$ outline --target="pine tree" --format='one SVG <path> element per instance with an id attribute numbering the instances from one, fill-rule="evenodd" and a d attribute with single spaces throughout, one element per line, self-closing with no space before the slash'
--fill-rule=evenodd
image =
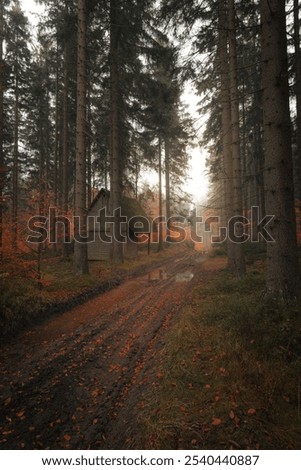
<path id="1" fill-rule="evenodd" d="M 5 74 L 4 72 L 5 66 L 3 50 L 4 42 L 4 2 L 1 1 L 0 6 L 0 260 L 2 260 L 2 250 L 3 228 L 3 200 L 2 200 L 4 184 L 4 154 L 3 150 L 4 130 L 4 102 Z"/>
<path id="2" fill-rule="evenodd" d="M 231 130 L 231 146 L 233 170 L 233 216 L 242 217 L 243 213 L 242 196 L 241 154 L 240 147 L 239 122 L 239 102 L 238 89 L 237 66 L 236 26 L 234 0 L 229 0 L 228 8 L 229 22 L 229 64 L 230 86 Z M 245 262 L 243 248 L 243 244 L 240 242 L 234 244 L 235 274 L 239 277 L 243 276 L 245 272 Z M 243 233 L 243 228 L 239 225 L 240 229 L 237 235 L 241 237 Z M 234 236 L 230 232 L 229 236 Z"/>
<path id="3" fill-rule="evenodd" d="M 267 213 L 275 216 L 270 228 L 271 234 L 275 241 L 267 244 L 267 277 L 266 282 L 267 292 L 270 296 L 291 299 L 297 295 L 299 278 L 298 267 L 298 257 L 296 237 L 292 164 L 291 129 L 289 106 L 288 72 L 285 0 L 261 0 L 262 40 L 262 77 L 263 99 L 264 143 L 266 208 Z"/>
<path id="4" fill-rule="evenodd" d="M 295 167 L 295 194 L 297 199 L 301 200 L 301 56 L 300 37 L 299 0 L 294 0 L 294 51 L 295 55 L 294 59 L 295 65 L 295 84 L 296 106 L 296 113 L 297 151 L 297 155 Z"/>
<path id="5" fill-rule="evenodd" d="M 87 247 L 86 239 L 87 229 L 86 190 L 86 91 L 86 0 L 78 0 L 78 12 L 77 67 L 77 108 L 76 131 L 76 163 L 75 186 L 75 214 L 74 235 L 75 239 L 74 252 L 74 269 L 75 275 L 83 275 L 89 272 L 88 266 Z"/>
<path id="6" fill-rule="evenodd" d="M 232 183 L 233 167 L 231 145 L 232 141 L 231 136 L 231 117 L 230 94 L 229 67 L 228 44 L 228 27 L 226 11 L 227 5 L 224 0 L 219 0 L 219 47 L 218 47 L 221 89 L 220 93 L 221 109 L 221 122 L 222 142 L 223 160 L 222 164 L 223 168 L 224 184 L 225 212 L 226 224 L 233 215 L 233 187 Z M 227 257 L 228 255 L 227 269 L 233 273 L 235 270 L 235 264 L 234 243 L 228 235 L 227 240 Z"/>
<path id="7" fill-rule="evenodd" d="M 111 213 L 114 217 L 112 236 L 112 261 L 116 264 L 121 262 L 123 258 L 123 254 L 122 245 L 120 237 L 120 215 L 119 210 L 121 206 L 121 192 L 122 176 L 121 153 L 121 124 L 120 122 L 121 118 L 120 114 L 121 108 L 121 94 L 120 90 L 121 84 L 120 66 L 121 60 L 121 49 L 120 44 L 121 36 L 122 20 L 120 14 L 120 6 L 118 0 L 110 0 L 110 65 L 111 105 L 110 126 L 111 135 L 110 158 L 110 205 Z"/>
<path id="8" fill-rule="evenodd" d="M 159 196 L 161 191 L 163 171 L 165 175 L 165 197 L 167 228 L 167 240 L 170 240 L 170 219 L 176 206 L 175 194 L 183 179 L 187 175 L 188 165 L 188 157 L 187 148 L 194 136 L 192 121 L 181 105 L 181 95 L 183 86 L 182 71 L 178 62 L 178 50 L 158 28 L 154 28 L 147 48 L 148 67 L 141 85 L 143 99 L 145 107 L 144 111 L 145 115 L 144 125 L 154 142 L 159 141 L 157 156 L 159 179 Z M 162 211 L 159 197 L 159 212 Z M 162 243 L 158 243 L 161 249 Z M 151 161 L 152 166 L 155 162 Z"/>
<path id="9" fill-rule="evenodd" d="M 25 104 L 25 100 L 28 93 L 28 86 L 26 78 L 30 65 L 30 52 L 28 46 L 29 37 L 28 26 L 28 21 L 21 8 L 19 0 L 14 1 L 8 13 L 7 54 L 6 53 L 7 62 L 11 72 L 9 82 L 9 87 L 11 91 L 11 95 L 8 99 L 8 105 L 12 118 L 12 148 L 10 154 L 12 165 L 12 245 L 14 249 L 17 249 L 20 188 L 19 183 L 21 171 L 21 157 L 20 144 L 24 139 L 24 121 L 21 115 L 21 109 Z"/>

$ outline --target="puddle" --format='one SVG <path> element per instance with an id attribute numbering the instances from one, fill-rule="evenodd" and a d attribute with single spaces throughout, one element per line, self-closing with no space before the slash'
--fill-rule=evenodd
<path id="1" fill-rule="evenodd" d="M 193 272 L 187 271 L 186 272 L 180 273 L 175 276 L 175 281 L 178 282 L 188 282 L 192 280 L 194 276 Z"/>
<path id="2" fill-rule="evenodd" d="M 148 281 L 152 282 L 153 281 L 160 281 L 168 279 L 169 276 L 168 276 L 167 272 L 162 269 L 160 269 L 158 270 L 152 271 L 152 272 L 148 274 Z"/>
<path id="3" fill-rule="evenodd" d="M 169 279 L 171 276 L 166 271 L 162 269 L 158 269 L 158 270 L 153 271 L 148 274 L 148 280 L 149 282 L 162 281 Z M 173 278 L 175 282 L 188 282 L 192 280 L 194 276 L 194 274 L 190 271 L 185 271 L 172 276 L 172 279 Z"/>
<path id="4" fill-rule="evenodd" d="M 195 259 L 195 262 L 197 263 L 201 263 L 200 264 L 204 262 L 206 258 L 204 257 L 206 256 L 199 255 L 201 256 L 197 256 Z"/>

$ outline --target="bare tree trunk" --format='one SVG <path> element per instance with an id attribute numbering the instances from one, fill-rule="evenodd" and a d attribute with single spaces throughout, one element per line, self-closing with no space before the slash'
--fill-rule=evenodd
<path id="1" fill-rule="evenodd" d="M 86 197 L 86 0 L 78 0 L 78 21 L 77 54 L 77 104 L 76 127 L 76 163 L 75 186 L 75 214 L 74 235 L 75 239 L 74 252 L 74 269 L 75 275 L 81 275 L 88 274 L 89 270 L 88 267 L 87 244 L 85 239 L 87 235 L 87 220 Z"/>
<path id="2" fill-rule="evenodd" d="M 219 0 L 219 50 L 218 48 L 220 67 L 221 95 L 222 119 L 222 135 L 223 157 L 224 191 L 225 217 L 227 223 L 233 215 L 233 183 L 232 181 L 233 167 L 231 147 L 231 118 L 230 95 L 229 67 L 228 44 L 228 27 L 226 11 L 227 7 L 227 0 Z M 234 245 L 229 236 L 227 238 L 227 258 L 228 256 L 227 268 L 229 271 L 234 272 L 235 268 Z"/>
<path id="3" fill-rule="evenodd" d="M 59 153 L 60 141 L 59 118 L 59 95 L 60 91 L 59 82 L 59 74 L 58 51 L 58 41 L 56 47 L 56 71 L 55 94 L 55 123 L 54 134 L 54 151 L 53 174 L 53 202 L 55 207 L 57 207 L 59 203 L 59 198 L 58 194 L 59 190 Z M 52 234 L 56 230 L 54 221 L 52 221 L 52 225 L 50 228 Z M 56 253 L 57 249 L 57 243 L 53 243 L 53 249 Z"/>
<path id="4" fill-rule="evenodd" d="M 265 198 L 267 214 L 274 215 L 274 219 L 270 226 L 270 230 L 275 242 L 267 244 L 267 274 L 266 285 L 268 294 L 277 297 L 288 299 L 294 298 L 298 292 L 298 283 L 299 279 L 294 202 L 291 138 L 291 126 L 289 104 L 287 49 L 285 0 L 261 0 L 262 44 L 262 77 L 263 99 L 264 146 L 265 158 Z"/>
<path id="5" fill-rule="evenodd" d="M 135 198 L 137 201 L 138 197 L 138 188 L 139 180 L 140 168 L 138 160 L 138 157 L 136 153 L 135 164 Z"/>
<path id="6" fill-rule="evenodd" d="M 15 92 L 14 115 L 14 136 L 13 159 L 13 179 L 12 212 L 12 245 L 13 249 L 17 250 L 18 232 L 18 193 L 19 187 L 18 183 L 19 175 L 19 86 L 18 67 L 16 64 L 15 73 L 16 73 L 15 80 Z"/>
<path id="7" fill-rule="evenodd" d="M 62 209 L 65 216 L 68 214 L 69 204 L 69 44 L 67 39 L 65 44 L 64 51 L 64 80 L 63 103 L 63 151 L 62 174 L 62 201 L 63 205 Z M 62 253 L 64 258 L 67 259 L 69 256 L 69 245 L 63 241 L 62 248 Z M 65 237 L 69 240 L 69 233 L 65 233 Z M 66 226 L 65 230 L 68 228 Z"/>
<path id="8" fill-rule="evenodd" d="M 46 85 L 46 91 L 45 89 L 46 97 L 46 109 L 44 110 L 45 128 L 45 137 L 44 142 L 45 150 L 44 148 L 45 158 L 45 178 L 44 185 L 46 198 L 49 192 L 50 186 L 50 154 L 49 150 L 50 132 L 49 124 L 50 114 L 50 93 L 48 80 L 49 74 L 50 76 L 49 69 L 49 61 L 48 57 L 49 53 L 48 49 L 46 49 L 45 54 L 45 65 Z"/>
<path id="9" fill-rule="evenodd" d="M 39 215 L 44 217 L 45 213 L 45 203 L 44 205 L 46 195 L 45 190 L 45 169 L 46 165 L 45 158 L 45 144 L 44 139 L 43 118 L 43 114 L 42 103 L 40 103 L 39 118 Z M 40 249 L 40 243 L 39 246 Z"/>
<path id="10" fill-rule="evenodd" d="M 163 215 L 162 212 L 163 207 L 162 196 L 162 148 L 161 137 L 159 137 L 158 151 L 159 163 L 159 218 Z M 162 223 L 159 222 L 158 227 L 158 238 L 159 236 L 158 243 L 158 252 L 162 251 L 163 247 L 163 230 Z"/>
<path id="11" fill-rule="evenodd" d="M 59 129 L 58 138 L 59 136 L 58 145 L 58 206 L 63 209 L 63 108 L 60 104 L 59 111 L 59 118 L 58 123 Z"/>
<path id="12" fill-rule="evenodd" d="M 117 264 L 123 261 L 123 253 L 122 244 L 120 238 L 120 219 L 118 210 L 121 206 L 121 167 L 120 144 L 120 111 L 119 107 L 120 103 L 119 76 L 119 62 L 120 58 L 119 43 L 119 38 L 121 25 L 118 19 L 118 0 L 111 0 L 110 5 L 110 75 L 111 83 L 111 138 L 110 161 L 110 207 L 112 215 L 114 215 L 112 250 L 111 256 L 113 263 Z"/>
<path id="13" fill-rule="evenodd" d="M 230 91 L 231 113 L 231 126 L 233 171 L 233 215 L 239 217 L 243 216 L 242 207 L 242 192 L 241 169 L 240 139 L 239 134 L 239 101 L 238 90 L 237 67 L 236 27 L 234 0 L 229 0 L 229 54 L 230 76 Z M 238 242 L 234 243 L 235 267 L 235 273 L 239 278 L 245 274 L 245 264 L 243 244 Z M 239 238 L 243 232 L 240 225 L 236 229 L 236 234 Z"/>
<path id="14" fill-rule="evenodd" d="M 165 138 L 165 187 L 166 209 L 166 224 L 167 233 L 166 240 L 169 241 L 171 240 L 171 234 L 170 219 L 171 215 L 170 194 L 170 143 L 168 138 Z"/>
<path id="15" fill-rule="evenodd" d="M 92 200 L 92 140 L 91 131 L 92 133 L 91 124 L 91 105 L 90 90 L 89 88 L 87 102 L 88 116 L 88 120 L 87 118 L 88 124 L 87 146 L 87 207 L 90 207 Z"/>
<path id="16" fill-rule="evenodd" d="M 3 137 L 4 107 L 4 101 L 3 103 L 4 95 L 4 68 L 5 66 L 3 56 L 4 27 L 4 13 L 3 0 L 0 3 L 0 262 L 2 259 L 3 251 L 3 202 L 4 174 L 4 164 L 3 141 Z"/>
<path id="17" fill-rule="evenodd" d="M 294 0 L 294 33 L 295 55 L 295 85 L 296 103 L 296 107 L 297 115 L 296 113 L 297 127 L 297 156 L 295 168 L 295 175 L 296 195 L 300 201 L 301 199 L 301 59 L 300 36 L 299 4 L 299 0 Z"/>
<path id="18" fill-rule="evenodd" d="M 57 206 L 59 202 L 58 199 L 59 177 L 58 175 L 59 153 L 59 121 L 59 95 L 60 91 L 59 80 L 59 60 L 58 41 L 58 37 L 56 40 L 56 70 L 55 93 L 55 115 L 54 146 L 54 162 L 53 181 L 54 205 Z M 58 23 L 58 18 L 57 21 Z M 58 24 L 57 27 L 58 29 Z M 58 35 L 58 30 L 57 33 Z"/>
<path id="19" fill-rule="evenodd" d="M 242 146 L 241 150 L 242 164 L 242 172 L 241 176 L 242 186 L 242 206 L 243 214 L 246 215 L 249 208 L 251 207 L 249 203 L 248 197 L 248 193 L 247 174 L 247 151 L 246 128 L 246 105 L 245 101 L 246 89 L 244 78 L 243 80 L 242 101 L 241 100 L 242 106 L 242 128 L 241 132 L 242 136 Z"/>

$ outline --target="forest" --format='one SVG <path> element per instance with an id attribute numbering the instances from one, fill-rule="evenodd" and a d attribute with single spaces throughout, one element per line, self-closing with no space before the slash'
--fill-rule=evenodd
<path id="1" fill-rule="evenodd" d="M 41 13 L 29 17 L 25 0 L 0 0 L 0 336 L 1 342 L 0 447 L 6 449 L 300 449 L 301 391 L 300 245 L 301 241 L 301 72 L 300 5 L 298 0 L 37 0 Z M 196 198 L 189 192 L 192 151 L 205 159 L 209 189 L 207 197 Z M 198 114 L 191 111 L 184 97 L 192 88 Z"/>

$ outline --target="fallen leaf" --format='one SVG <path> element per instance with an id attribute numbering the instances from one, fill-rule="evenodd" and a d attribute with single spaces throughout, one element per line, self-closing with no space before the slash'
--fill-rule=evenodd
<path id="1" fill-rule="evenodd" d="M 24 416 L 25 412 L 23 409 L 22 411 L 20 411 L 16 413 L 17 417 L 21 418 L 22 417 Z"/>
<path id="2" fill-rule="evenodd" d="M 4 405 L 7 406 L 11 403 L 12 399 L 10 396 L 9 398 L 8 398 L 4 401 Z"/>
<path id="3" fill-rule="evenodd" d="M 256 414 L 256 410 L 252 408 L 251 407 L 248 411 L 248 415 L 251 416 L 255 414 Z"/>
<path id="4" fill-rule="evenodd" d="M 233 410 L 231 410 L 229 414 L 230 419 L 234 420 L 233 419 L 235 418 L 235 414 Z"/>
<path id="5" fill-rule="evenodd" d="M 221 425 L 222 421 L 221 419 L 215 418 L 214 420 L 213 418 L 212 424 L 213 426 L 217 426 Z"/>
<path id="6" fill-rule="evenodd" d="M 236 415 L 234 419 L 234 420 L 237 427 L 239 427 L 240 421 L 240 420 Z"/>
<path id="7" fill-rule="evenodd" d="M 64 440 L 68 442 L 71 440 L 71 436 L 67 434 L 65 435 L 64 436 Z"/>

